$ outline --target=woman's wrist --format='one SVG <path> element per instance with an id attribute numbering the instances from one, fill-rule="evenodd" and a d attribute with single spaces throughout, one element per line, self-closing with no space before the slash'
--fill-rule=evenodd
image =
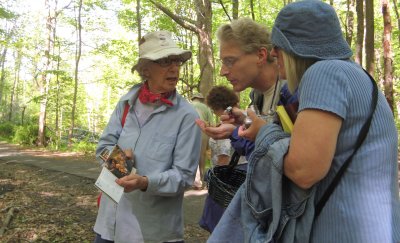
<path id="1" fill-rule="evenodd" d="M 148 186 L 148 178 L 146 176 L 142 176 L 140 186 L 140 190 L 142 191 L 146 191 Z"/>

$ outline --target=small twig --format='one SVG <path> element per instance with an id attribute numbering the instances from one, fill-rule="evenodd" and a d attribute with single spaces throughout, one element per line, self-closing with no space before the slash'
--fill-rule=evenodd
<path id="1" fill-rule="evenodd" d="M 14 212 L 18 212 L 18 208 L 12 207 L 11 207 L 8 212 L 6 216 L 6 220 L 5 218 L 4 224 L 2 228 L 0 228 L 0 237 L 3 236 L 4 233 L 8 227 L 8 225 L 9 225 L 14 214 Z"/>
<path id="2" fill-rule="evenodd" d="M 5 207 L 7 208 L 1 209 L 0 213 L 2 213 L 7 211 L 12 207 L 10 206 Z"/>

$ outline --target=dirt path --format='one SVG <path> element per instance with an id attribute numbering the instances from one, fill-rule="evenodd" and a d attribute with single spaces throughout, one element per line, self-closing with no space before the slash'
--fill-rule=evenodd
<path id="1" fill-rule="evenodd" d="M 98 192 L 93 185 L 98 173 L 98 167 L 93 158 L 83 157 L 78 154 L 64 153 L 52 153 L 33 150 L 21 150 L 17 147 L 0 142 L 0 229 L 5 226 L 7 215 L 10 211 L 14 211 L 7 229 L 0 238 L 0 242 L 92 242 L 94 235 L 92 228 L 94 223 L 97 211 L 96 200 Z M 201 212 L 203 196 L 194 191 L 187 191 L 185 199 L 185 241 L 190 243 L 205 242 L 209 234 L 197 225 L 197 221 Z"/>

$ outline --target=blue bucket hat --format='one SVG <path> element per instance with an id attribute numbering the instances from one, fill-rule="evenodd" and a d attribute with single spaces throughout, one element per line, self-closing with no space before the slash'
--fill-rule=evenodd
<path id="1" fill-rule="evenodd" d="M 339 21 L 335 11 L 331 6 L 323 2 L 314 0 L 306 0 L 304 1 L 294 2 L 285 6 L 279 13 L 275 21 L 271 36 L 271 40 L 273 44 L 294 55 L 304 58 L 315 58 L 320 60 L 335 59 L 347 59 L 352 56 L 352 52 L 348 44 L 343 37 Z"/>

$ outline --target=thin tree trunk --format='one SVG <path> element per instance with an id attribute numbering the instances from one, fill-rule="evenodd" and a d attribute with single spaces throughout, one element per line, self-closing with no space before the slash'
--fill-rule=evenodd
<path id="1" fill-rule="evenodd" d="M 253 0 L 250 0 L 250 7 L 252 19 L 255 20 L 254 5 L 254 4 Z"/>
<path id="2" fill-rule="evenodd" d="M 353 29 L 354 31 L 354 0 L 347 0 L 347 10 L 346 17 L 347 21 L 346 22 L 346 40 L 349 45 L 350 46 L 351 46 L 354 32 Z"/>
<path id="3" fill-rule="evenodd" d="M 141 33 L 141 24 L 142 26 L 141 19 L 141 12 L 140 14 L 141 5 L 140 0 L 137 0 L 136 9 L 136 16 L 138 32 L 137 34 L 138 36 L 138 43 L 140 42 L 142 34 Z"/>
<path id="4" fill-rule="evenodd" d="M 400 18 L 397 6 L 397 0 L 393 0 L 394 11 L 395 11 L 397 22 L 398 28 L 400 31 Z M 396 35 L 398 36 L 399 45 L 400 43 L 400 35 Z"/>
<path id="5" fill-rule="evenodd" d="M 17 49 L 16 51 L 15 62 L 15 66 L 14 73 L 15 71 L 14 77 L 14 81 L 13 86 L 11 92 L 9 108 L 9 115 L 8 119 L 11 123 L 12 120 L 13 108 L 15 102 L 14 97 L 16 96 L 18 84 L 19 82 L 19 75 L 21 64 L 21 54 L 20 50 Z"/>
<path id="6" fill-rule="evenodd" d="M 47 37 L 47 47 L 45 51 L 45 65 L 41 75 L 41 78 L 39 84 L 39 88 L 41 97 L 40 106 L 38 125 L 39 127 L 38 131 L 38 135 L 37 146 L 45 146 L 45 134 L 46 118 L 46 114 L 48 98 L 48 93 L 50 80 L 49 76 L 47 72 L 50 68 L 51 61 L 50 56 L 51 51 L 54 43 L 52 39 L 53 35 L 52 36 L 53 28 L 53 22 L 52 24 L 53 17 L 51 13 L 51 9 L 50 5 L 49 0 L 45 0 L 45 5 L 48 10 L 47 23 L 46 21 Z"/>
<path id="7" fill-rule="evenodd" d="M 365 51 L 366 55 L 366 70 L 372 75 L 370 76 L 374 76 L 374 68 L 375 62 L 374 64 L 375 59 L 374 50 L 374 17 L 373 0 L 368 0 L 365 7 L 366 11 L 365 19 L 366 21 Z"/>
<path id="8" fill-rule="evenodd" d="M 55 105 L 56 107 L 55 127 L 55 134 L 57 138 L 60 138 L 61 137 L 59 121 L 60 105 L 60 95 L 61 85 L 59 76 L 58 72 L 57 73 L 56 78 L 56 99 L 55 97 L 56 103 Z M 61 52 L 61 44 L 58 40 L 58 45 L 57 64 L 57 71 L 60 71 L 60 66 L 61 56 L 60 58 Z M 57 143 L 56 146 L 58 150 L 60 139 L 56 139 Z"/>
<path id="9" fill-rule="evenodd" d="M 72 141 L 73 133 L 75 125 L 75 119 L 76 107 L 78 88 L 79 79 L 78 78 L 79 68 L 79 64 L 81 56 L 82 44 L 82 36 L 81 34 L 82 30 L 81 19 L 82 1 L 84 0 L 79 0 L 78 5 L 78 13 L 76 26 L 77 34 L 77 39 L 75 57 L 75 66 L 74 85 L 74 89 L 73 102 L 71 116 L 71 127 L 69 132 L 68 141 L 68 147 L 72 147 Z"/>
<path id="10" fill-rule="evenodd" d="M 393 96 L 394 98 L 393 89 L 393 56 L 391 44 L 390 42 L 391 38 L 392 29 L 390 12 L 388 0 L 381 0 L 382 6 L 383 21 L 384 25 L 383 36 L 383 45 L 384 67 L 384 79 L 383 83 L 385 96 L 387 101 L 388 101 L 389 105 L 393 112 L 394 101 Z"/>
<path id="11" fill-rule="evenodd" d="M 238 13 L 239 5 L 239 1 L 237 0 L 232 0 L 232 18 L 234 19 L 238 19 Z"/>
<path id="12" fill-rule="evenodd" d="M 363 64 L 363 53 L 364 33 L 364 5 L 363 0 L 356 0 L 356 4 L 357 22 L 357 35 L 355 53 L 355 62 L 356 62 L 362 66 Z"/>
<path id="13" fill-rule="evenodd" d="M 2 104 L 3 94 L 5 79 L 5 64 L 7 51 L 7 47 L 8 46 L 4 45 L 2 53 L 0 59 L 1 70 L 0 79 L 0 105 Z"/>

